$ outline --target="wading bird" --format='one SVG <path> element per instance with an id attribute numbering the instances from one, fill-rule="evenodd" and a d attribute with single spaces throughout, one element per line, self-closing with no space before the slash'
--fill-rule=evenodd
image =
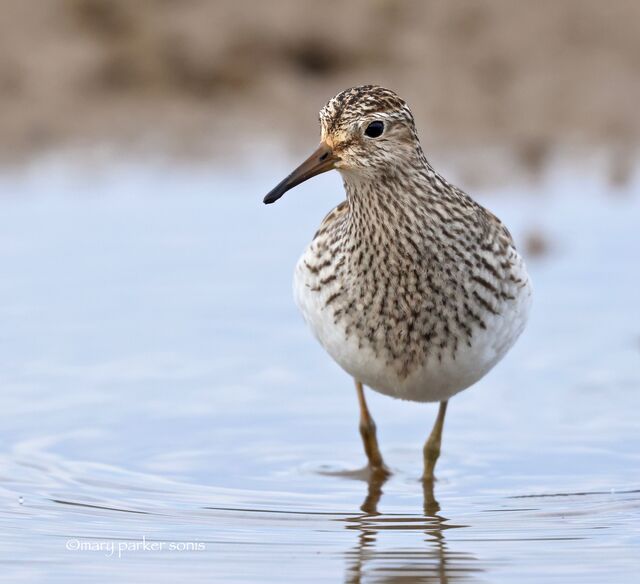
<path id="1" fill-rule="evenodd" d="M 517 252 L 510 233 L 496 217 L 438 174 L 427 160 L 420 145 L 412 113 L 406 103 L 392 91 L 378 86 L 366 85 L 345 90 L 332 98 L 320 112 L 321 140 L 319 148 L 264 198 L 265 203 L 275 203 L 284 193 L 315 175 L 337 168 L 342 176 L 347 198 L 324 218 L 317 233 L 297 264 L 294 277 L 294 298 L 311 330 L 332 358 L 354 378 L 360 407 L 360 430 L 372 474 L 389 474 L 379 450 L 375 426 L 365 400 L 363 385 L 392 397 L 419 402 L 440 402 L 436 423 L 424 447 L 424 482 L 433 482 L 448 399 L 478 381 L 504 356 L 525 328 L 533 291 L 523 260 Z"/>

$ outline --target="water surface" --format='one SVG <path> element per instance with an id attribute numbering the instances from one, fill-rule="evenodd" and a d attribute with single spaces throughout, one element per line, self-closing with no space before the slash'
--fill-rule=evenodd
<path id="1" fill-rule="evenodd" d="M 30 582 L 198 581 L 497 582 L 636 582 L 640 561 L 640 316 L 638 306 L 640 239 L 640 187 L 614 192 L 594 178 L 554 172 L 543 182 L 479 194 L 479 199 L 505 220 L 519 241 L 532 229 L 540 230 L 550 242 L 550 254 L 529 261 L 535 289 L 534 309 L 528 329 L 513 351 L 488 377 L 450 402 L 435 492 L 424 493 L 420 481 L 422 444 L 434 421 L 436 405 L 404 403 L 368 393 L 383 452 L 395 475 L 382 486 L 339 476 L 364 464 L 357 427 L 357 403 L 350 379 L 318 347 L 293 306 L 290 283 L 294 263 L 325 212 L 341 198 L 339 177 L 326 175 L 287 194 L 277 206 L 263 207 L 261 197 L 288 166 L 248 174 L 120 165 L 84 173 L 59 162 L 5 175 L 0 181 L 0 559 L 3 581 Z"/>

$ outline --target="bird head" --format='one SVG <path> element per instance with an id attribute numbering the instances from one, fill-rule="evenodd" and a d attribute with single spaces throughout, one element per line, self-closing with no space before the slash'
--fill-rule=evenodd
<path id="1" fill-rule="evenodd" d="M 346 180 L 374 180 L 399 168 L 415 155 L 421 153 L 413 116 L 405 101 L 392 91 L 375 85 L 364 85 L 345 90 L 333 97 L 320 111 L 321 141 L 317 149 L 297 168 L 265 196 L 264 203 L 273 203 L 289 190 L 312 177 L 333 169 L 339 170 Z"/>

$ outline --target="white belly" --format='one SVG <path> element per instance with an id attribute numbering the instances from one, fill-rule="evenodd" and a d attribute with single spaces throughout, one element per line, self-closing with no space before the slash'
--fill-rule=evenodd
<path id="1" fill-rule="evenodd" d="M 525 327 L 531 303 L 532 290 L 523 261 L 519 260 L 517 276 L 524 282 L 515 299 L 503 302 L 497 315 L 487 313 L 484 317 L 486 328 L 474 330 L 470 346 L 461 344 L 453 359 L 447 351 L 439 357 L 434 353 L 425 358 L 424 362 L 405 376 L 399 375 L 397 371 L 378 358 L 371 349 L 359 342 L 357 335 L 348 335 L 344 323 L 336 322 L 326 304 L 326 294 L 312 290 L 309 281 L 309 272 L 304 266 L 308 250 L 299 261 L 294 274 L 294 298 L 307 323 L 320 343 L 336 362 L 353 377 L 376 391 L 397 398 L 422 402 L 442 401 L 467 388 L 483 377 L 492 367 L 498 363 L 515 342 Z"/>

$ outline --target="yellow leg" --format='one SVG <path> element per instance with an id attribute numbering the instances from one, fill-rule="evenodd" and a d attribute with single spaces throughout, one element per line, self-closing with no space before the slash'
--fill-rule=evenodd
<path id="1" fill-rule="evenodd" d="M 371 472 L 377 474 L 384 476 L 388 476 L 390 472 L 385 465 L 379 449 L 376 434 L 376 426 L 369 412 L 366 402 L 362 382 L 355 380 L 356 389 L 360 408 L 360 419 L 359 428 Z"/>
<path id="2" fill-rule="evenodd" d="M 429 437 L 425 444 L 423 451 L 424 457 L 424 473 L 422 478 L 424 482 L 431 483 L 435 480 L 434 471 L 436 463 L 440 454 L 442 433 L 447 406 L 448 401 L 441 401 L 436 421 Z"/>

